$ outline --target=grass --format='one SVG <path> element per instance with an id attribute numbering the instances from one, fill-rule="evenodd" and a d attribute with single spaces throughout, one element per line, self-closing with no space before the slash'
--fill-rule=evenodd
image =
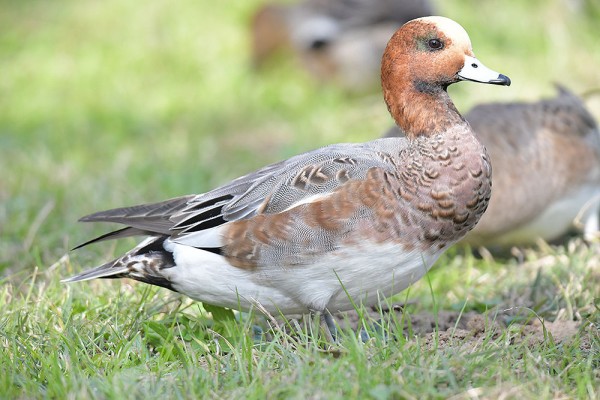
<path id="1" fill-rule="evenodd" d="M 59 284 L 59 280 L 126 249 L 134 242 L 101 245 L 70 254 L 68 248 L 102 231 L 101 227 L 75 224 L 78 217 L 93 211 L 207 190 L 262 165 L 330 142 L 367 140 L 386 130 L 391 122 L 379 94 L 353 96 L 334 87 L 316 84 L 284 56 L 282 65 L 260 75 L 248 70 L 247 22 L 257 2 L 157 1 L 146 4 L 123 0 L 99 2 L 1 1 L 0 8 L 0 157 L 0 335 L 0 398 L 224 398 L 378 398 L 599 398 L 600 366 L 599 311 L 600 261 L 598 244 L 584 245 L 577 238 L 558 246 L 541 245 L 522 254 L 521 259 L 478 259 L 457 248 L 442 258 L 427 277 L 397 298 L 407 304 L 403 314 L 384 316 L 384 331 L 396 340 L 384 340 L 368 318 L 362 322 L 374 336 L 364 344 L 348 331 L 341 337 L 342 354 L 323 353 L 309 331 L 292 334 L 276 329 L 270 332 L 264 320 L 216 313 L 214 319 L 201 306 L 166 291 L 128 282 L 92 282 L 75 285 Z M 563 0 L 486 2 L 457 0 L 443 2 L 443 13 L 458 20 L 469 31 L 478 57 L 488 66 L 512 77 L 510 89 L 462 84 L 451 89 L 459 110 L 487 100 L 535 99 L 552 93 L 551 81 L 560 81 L 579 93 L 598 88 L 600 52 L 597 4 L 584 0 L 580 11 L 571 10 Z M 430 333 L 419 333 L 419 317 L 431 312 L 439 328 Z M 484 329 L 463 325 L 469 314 L 485 312 Z M 565 339 L 551 327 L 576 323 Z M 256 323 L 270 336 L 257 341 Z M 452 316 L 449 331 L 442 320 L 448 313 Z M 591 98 L 591 112 L 600 115 Z"/>

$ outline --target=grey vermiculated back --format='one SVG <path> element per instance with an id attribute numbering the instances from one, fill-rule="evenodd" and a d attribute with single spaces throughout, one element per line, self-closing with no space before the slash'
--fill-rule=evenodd
<path id="1" fill-rule="evenodd" d="M 389 169 L 393 165 L 386 164 L 382 156 L 374 157 L 375 154 L 398 150 L 406 146 L 406 140 L 393 140 L 379 139 L 365 144 L 335 144 L 293 157 L 287 160 L 270 165 L 235 180 L 230 183 L 203 194 L 185 196 L 161 202 L 114 209 L 92 214 L 80 220 L 86 222 L 99 221 L 120 223 L 139 229 L 131 234 L 139 234 L 144 231 L 157 234 L 176 234 L 180 237 L 202 224 L 206 220 L 197 220 L 192 223 L 186 223 L 191 219 L 212 209 L 218 210 L 218 214 L 212 214 L 210 218 L 222 217 L 223 222 L 245 219 L 255 215 L 259 212 L 268 213 L 275 213 L 283 211 L 295 203 L 315 194 L 333 190 L 340 182 L 334 179 L 322 182 L 314 175 L 306 175 L 306 184 L 301 188 L 290 183 L 296 178 L 300 179 L 302 174 L 307 168 L 331 176 L 342 168 L 348 171 L 348 178 L 360 179 L 365 177 L 368 168 L 377 167 Z M 213 201 L 224 197 L 226 200 L 215 203 Z"/>
<path id="2" fill-rule="evenodd" d="M 240 196 L 224 207 L 223 214 L 226 220 L 233 220 L 241 212 L 245 215 L 255 215 L 258 205 L 262 204 L 269 193 L 270 197 L 264 205 L 264 213 L 275 213 L 283 211 L 295 203 L 313 195 L 333 191 L 340 181 L 333 179 L 319 179 L 318 173 L 324 174 L 328 177 L 334 176 L 341 169 L 347 170 L 349 179 L 363 179 L 367 170 L 373 167 L 377 167 L 389 169 L 393 165 L 386 164 L 381 157 L 376 157 L 378 152 L 397 151 L 406 145 L 405 141 L 393 143 L 389 141 L 379 139 L 374 141 L 362 144 L 338 144 L 326 147 L 294 157 L 279 165 L 278 169 L 268 179 L 256 180 L 252 174 L 247 178 L 254 182 L 250 190 Z M 305 185 L 294 181 L 297 177 L 299 181 L 305 179 Z M 301 175 L 306 172 L 306 177 Z"/>

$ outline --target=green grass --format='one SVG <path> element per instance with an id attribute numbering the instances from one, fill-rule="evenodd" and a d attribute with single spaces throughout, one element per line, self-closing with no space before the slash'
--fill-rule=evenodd
<path id="1" fill-rule="evenodd" d="M 376 137 L 392 123 L 378 92 L 365 96 L 350 95 L 334 87 L 316 84 L 284 56 L 282 65 L 259 75 L 249 69 L 247 24 L 257 2 L 157 1 L 146 4 L 123 0 L 96 2 L 0 1 L 0 248 L 0 398 L 224 398 L 495 398 L 600 398 L 600 355 L 600 261 L 598 244 L 583 245 L 576 238 L 563 246 L 541 246 L 522 254 L 522 260 L 477 259 L 457 249 L 442 258 L 427 277 L 397 298 L 407 304 L 404 316 L 384 323 L 385 328 L 397 332 L 426 313 L 455 315 L 455 328 L 424 334 L 395 335 L 396 340 L 386 342 L 379 333 L 364 345 L 349 331 L 340 339 L 341 354 L 323 352 L 310 332 L 290 334 L 269 327 L 261 318 L 232 321 L 225 315 L 214 319 L 198 305 L 166 291 L 128 282 L 90 282 L 74 285 L 59 284 L 59 280 L 127 249 L 133 241 L 101 245 L 69 254 L 69 247 L 104 231 L 102 227 L 76 224 L 77 217 L 97 210 L 204 191 L 255 168 L 328 143 L 366 140 Z M 443 3 L 443 13 L 460 21 L 471 35 L 476 55 L 489 67 L 509 75 L 514 83 L 509 89 L 462 83 L 451 90 L 460 110 L 484 101 L 530 99 L 552 94 L 551 82 L 558 81 L 580 93 L 599 88 L 600 9 L 588 0 L 580 13 L 566 8 L 567 1 L 497 1 L 455 0 Z M 538 320 L 577 325 L 565 340 L 533 330 Z M 487 311 L 493 322 L 481 332 L 460 322 L 470 313 Z M 269 335 L 257 343 L 253 324 L 260 324 Z M 590 101 L 591 111 L 599 117 L 600 108 Z"/>

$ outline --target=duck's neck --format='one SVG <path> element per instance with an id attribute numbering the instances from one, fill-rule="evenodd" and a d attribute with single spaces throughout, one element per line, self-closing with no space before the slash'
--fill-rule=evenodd
<path id="1" fill-rule="evenodd" d="M 457 110 L 445 89 L 438 85 L 433 85 L 416 81 L 408 81 L 401 87 L 397 87 L 393 90 L 385 91 L 384 96 L 390 112 L 398 125 L 409 139 L 424 135 L 428 136 L 444 132 L 457 125 L 467 124 L 464 119 Z"/>

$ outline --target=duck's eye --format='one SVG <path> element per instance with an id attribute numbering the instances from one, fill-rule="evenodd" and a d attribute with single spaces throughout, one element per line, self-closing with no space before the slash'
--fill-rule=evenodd
<path id="1" fill-rule="evenodd" d="M 443 44 L 441 40 L 437 39 L 431 39 L 427 41 L 429 48 L 434 50 L 438 50 L 443 48 Z"/>
<path id="2" fill-rule="evenodd" d="M 314 39 L 310 44 L 310 49 L 313 50 L 321 50 L 328 46 L 329 44 L 328 40 L 324 39 Z"/>

